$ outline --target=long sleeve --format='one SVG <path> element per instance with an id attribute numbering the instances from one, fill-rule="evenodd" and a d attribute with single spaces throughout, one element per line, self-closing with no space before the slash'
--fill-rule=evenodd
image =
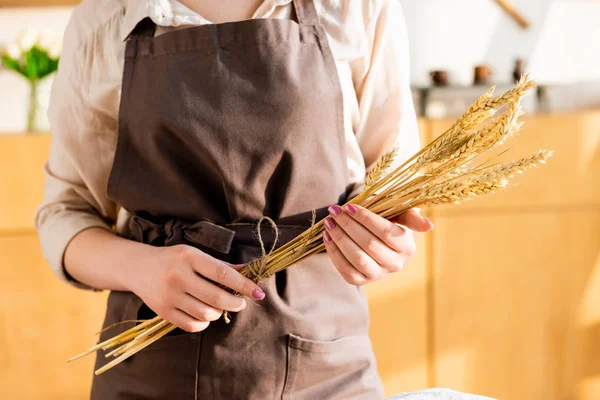
<path id="1" fill-rule="evenodd" d="M 97 227 L 111 230 L 116 218 L 117 207 L 106 195 L 106 185 L 114 152 L 116 133 L 116 118 L 101 107 L 97 98 L 92 99 L 89 94 L 92 87 L 102 82 L 91 84 L 91 77 L 96 76 L 107 63 L 102 60 L 96 60 L 97 49 L 102 47 L 102 33 L 94 35 L 82 29 L 83 23 L 75 13 L 65 33 L 63 55 L 52 88 L 50 108 L 48 113 L 52 132 L 51 150 L 45 170 L 44 198 L 36 213 L 35 222 L 44 255 L 58 277 L 80 288 L 88 288 L 67 275 L 63 265 L 64 253 L 69 243 L 75 235 L 88 228 Z"/>
<path id="2" fill-rule="evenodd" d="M 373 8 L 366 30 L 365 56 L 352 62 L 353 79 L 358 101 L 360 117 L 355 124 L 354 129 L 367 169 L 386 151 L 396 143 L 400 149 L 395 163 L 401 163 L 418 151 L 420 146 L 417 122 L 410 86 L 410 65 L 408 41 L 403 12 L 399 0 L 378 0 L 371 3 Z"/>

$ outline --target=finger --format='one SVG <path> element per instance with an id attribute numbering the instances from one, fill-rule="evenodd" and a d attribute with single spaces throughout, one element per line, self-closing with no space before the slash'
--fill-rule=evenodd
<path id="1" fill-rule="evenodd" d="M 181 329 L 185 331 L 190 333 L 203 331 L 209 326 L 209 322 L 198 321 L 183 311 L 177 309 L 173 309 L 166 315 L 162 317 L 169 322 Z"/>
<path id="2" fill-rule="evenodd" d="M 240 271 L 245 267 L 246 267 L 247 264 L 235 264 L 225 263 L 228 265 L 232 268 L 239 272 Z"/>
<path id="3" fill-rule="evenodd" d="M 413 231 L 418 232 L 425 232 L 430 231 L 434 229 L 434 225 L 431 221 L 424 217 L 415 209 L 410 209 L 405 213 L 393 219 L 393 222 L 397 223 L 404 226 Z"/>
<path id="4" fill-rule="evenodd" d="M 198 251 L 199 252 L 190 258 L 191 264 L 195 271 L 204 276 L 231 289 L 245 296 L 251 297 L 258 300 L 264 300 L 265 294 L 257 284 L 242 275 L 231 266 L 202 252 Z"/>
<path id="5" fill-rule="evenodd" d="M 243 297 L 237 296 L 214 284 L 196 275 L 194 280 L 194 278 L 187 279 L 184 285 L 184 291 L 196 299 L 213 307 L 219 310 L 222 310 L 236 312 L 240 311 L 246 306 L 246 302 Z"/>
<path id="6" fill-rule="evenodd" d="M 324 221 L 327 232 L 339 250 L 350 264 L 370 280 L 380 279 L 385 274 L 383 268 L 370 256 L 354 242 L 342 228 L 338 226 L 330 216 Z"/>
<path id="7" fill-rule="evenodd" d="M 346 204 L 344 207 L 344 211 L 352 217 L 356 221 L 367 229 L 388 246 L 397 252 L 403 252 L 403 246 L 405 243 L 406 229 L 378 215 L 363 207 L 352 204 Z"/>
<path id="8" fill-rule="evenodd" d="M 338 226 L 350 237 L 352 241 L 372 258 L 382 267 L 390 272 L 397 272 L 402 268 L 404 260 L 408 255 L 403 252 L 399 252 L 391 248 L 374 234 L 356 221 L 346 212 L 342 212 L 333 217 Z M 403 240 L 411 241 L 412 239 L 409 235 L 404 235 Z M 409 245 L 400 247 L 408 249 Z"/>
<path id="9" fill-rule="evenodd" d="M 199 321 L 205 322 L 209 322 L 217 320 L 223 315 L 223 311 L 210 306 L 203 302 L 198 300 L 187 293 L 182 295 L 180 299 L 178 299 L 177 306 L 181 311 L 183 311 L 192 317 Z"/>
<path id="10" fill-rule="evenodd" d="M 334 265 L 345 281 L 352 285 L 361 286 L 367 283 L 368 281 L 367 277 L 353 267 L 340 251 L 336 245 L 332 240 L 329 234 L 325 230 L 324 235 L 324 242 L 326 250 Z"/>

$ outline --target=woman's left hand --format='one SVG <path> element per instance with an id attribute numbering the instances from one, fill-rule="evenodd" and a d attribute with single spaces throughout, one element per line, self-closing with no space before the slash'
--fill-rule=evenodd
<path id="1" fill-rule="evenodd" d="M 362 207 L 351 204 L 347 204 L 343 209 L 339 206 L 333 204 L 329 209 L 331 216 L 325 219 L 324 241 L 327 252 L 340 273 L 349 284 L 360 286 L 381 279 L 391 273 L 400 271 L 403 267 L 405 262 L 415 253 L 416 247 L 412 232 L 426 232 L 432 230 L 434 226 L 430 221 L 420 215 L 417 210 L 412 209 L 391 221 L 387 220 L 372 212 Z"/>

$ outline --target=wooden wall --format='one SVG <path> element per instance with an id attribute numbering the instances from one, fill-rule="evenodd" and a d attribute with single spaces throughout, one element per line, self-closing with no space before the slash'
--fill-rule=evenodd
<path id="1" fill-rule="evenodd" d="M 554 149 L 556 154 L 547 165 L 516 180 L 517 186 L 491 197 L 457 206 L 436 209 L 433 213 L 436 229 L 432 236 L 430 267 L 432 275 L 431 312 L 433 339 L 431 350 L 435 359 L 431 373 L 434 384 L 510 400 L 553 399 L 571 399 L 590 400 L 600 398 L 600 229 L 600 111 L 585 114 L 532 116 L 527 118 L 521 134 L 509 142 L 510 151 L 500 159 L 513 159 L 528 155 L 541 148 Z M 445 130 L 450 121 L 431 122 L 431 131 L 433 138 Z"/>
<path id="2" fill-rule="evenodd" d="M 522 134 L 511 142 L 512 149 L 504 158 L 524 156 L 542 147 L 557 151 L 550 164 L 517 180 L 518 186 L 488 199 L 426 212 L 436 225 L 435 232 L 417 236 L 419 251 L 410 264 L 399 274 L 367 287 L 372 315 L 372 339 L 387 394 L 438 386 L 510 400 L 600 399 L 600 136 L 600 111 L 568 115 L 544 115 L 528 117 Z M 33 213 L 42 196 L 42 169 L 49 147 L 49 135 L 20 136 L 0 136 L 0 344 L 0 398 L 29 399 L 82 399 L 87 397 L 92 371 L 92 357 L 67 365 L 66 358 L 88 347 L 102 320 L 106 295 L 75 290 L 57 281 L 44 262 L 33 227 Z M 451 121 L 421 121 L 422 140 L 427 142 L 444 130 Z"/>
<path id="3" fill-rule="evenodd" d="M 0 352 L 2 359 L 0 366 L 0 399 L 46 400 L 85 399 L 90 389 L 93 357 L 69 365 L 65 362 L 69 357 L 89 347 L 101 325 L 104 313 L 106 295 L 73 289 L 57 280 L 43 258 L 33 226 L 33 214 L 42 197 L 43 181 L 43 165 L 48 155 L 50 135 L 8 135 L 0 137 Z"/>

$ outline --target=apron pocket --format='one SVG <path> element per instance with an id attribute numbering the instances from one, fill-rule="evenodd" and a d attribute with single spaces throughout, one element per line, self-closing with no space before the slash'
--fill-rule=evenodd
<path id="1" fill-rule="evenodd" d="M 376 369 L 376 365 L 369 336 L 350 336 L 331 341 L 317 341 L 305 339 L 295 335 L 288 335 L 286 379 L 282 396 L 282 400 L 323 399 L 382 399 L 381 385 Z"/>

